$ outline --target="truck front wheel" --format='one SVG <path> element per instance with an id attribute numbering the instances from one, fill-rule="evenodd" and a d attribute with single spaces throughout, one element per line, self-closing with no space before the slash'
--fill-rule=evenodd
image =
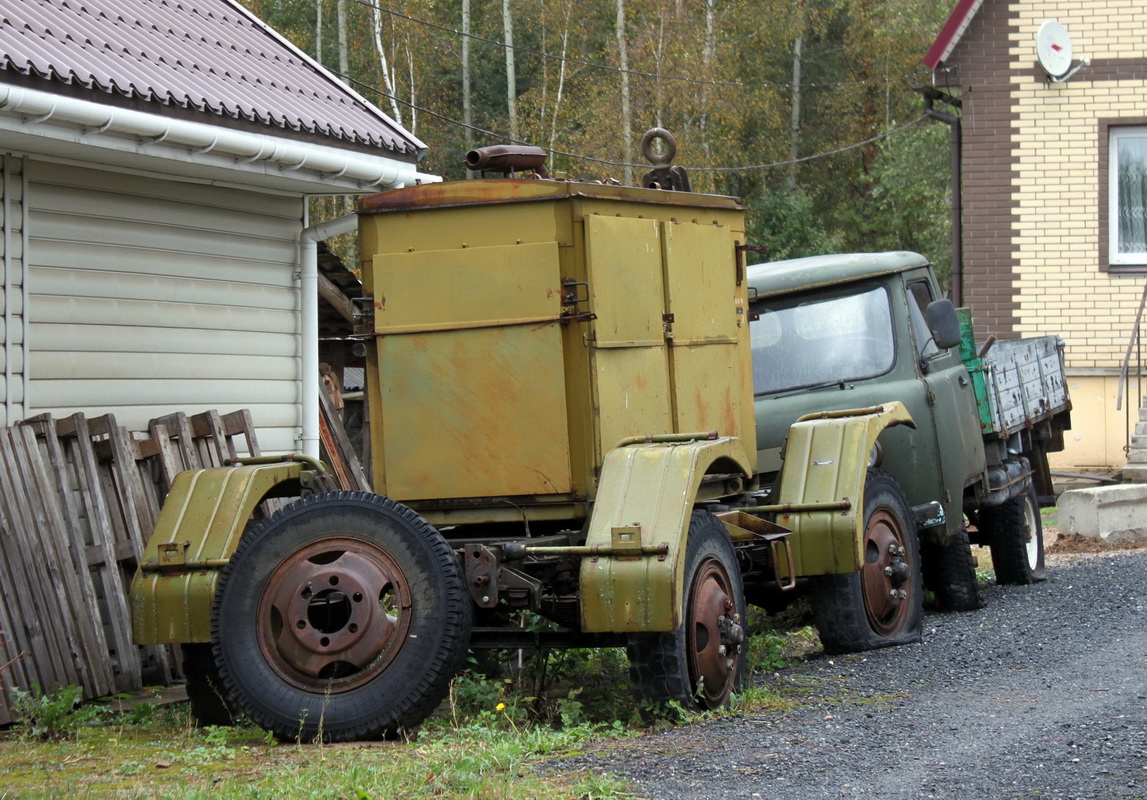
<path id="1" fill-rule="evenodd" d="M 690 709 L 713 709 L 723 706 L 745 676 L 747 639 L 746 607 L 739 569 L 730 539 L 722 523 L 709 512 L 695 511 L 691 519 L 686 548 L 684 617 L 681 625 L 672 632 L 631 635 L 627 646 L 633 690 L 644 712 L 657 710 L 673 700 Z"/>
<path id="2" fill-rule="evenodd" d="M 456 557 L 442 536 L 412 510 L 389 499 L 362 492 L 335 492 L 306 498 L 274 514 L 246 534 L 222 574 L 215 601 L 212 626 L 215 663 L 231 704 L 283 740 L 349 740 L 391 735 L 416 726 L 438 706 L 468 650 L 471 606 Z"/>
<path id="3" fill-rule="evenodd" d="M 863 561 L 859 570 L 849 574 L 823 576 L 814 580 L 810 600 L 825 653 L 854 652 L 920 640 L 923 611 L 922 602 L 923 590 L 920 568 L 919 543 L 905 495 L 893 477 L 878 469 L 869 469 L 864 492 L 864 520 Z"/>
<path id="4" fill-rule="evenodd" d="M 1028 491 L 995 507 L 982 508 L 979 513 L 979 522 L 990 543 L 990 549 L 998 583 L 1022 585 L 1044 580 L 1044 560 L 1042 522 L 1034 487 L 1029 487 Z"/>

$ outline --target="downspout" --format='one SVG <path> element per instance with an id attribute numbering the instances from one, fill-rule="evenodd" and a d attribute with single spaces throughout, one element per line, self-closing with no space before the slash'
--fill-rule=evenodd
<path id="1" fill-rule="evenodd" d="M 2 266 L 4 272 L 3 285 L 4 310 L 3 317 L 5 335 L 3 347 L 4 363 L 4 387 L 5 425 L 15 424 L 12 380 L 15 349 L 13 345 L 12 310 L 14 306 L 12 295 L 13 283 L 12 278 L 11 205 L 10 168 L 10 156 L 3 158 L 3 166 L 0 178 L 2 185 L 0 192 L 4 206 L 0 213 L 3 217 L 2 236 L 3 245 Z"/>
<path id="2" fill-rule="evenodd" d="M 317 243 L 357 229 L 358 221 L 356 214 L 348 214 L 329 221 L 306 227 L 300 231 L 300 279 L 302 326 L 302 432 L 300 438 L 303 454 L 317 459 L 320 455 L 319 408 L 320 376 L 319 371 L 318 276 Z"/>
<path id="3" fill-rule="evenodd" d="M 962 134 L 961 121 L 958 116 L 934 110 L 933 103 L 936 96 L 925 90 L 924 95 L 924 115 L 950 126 L 952 214 L 952 302 L 957 307 L 963 306 L 962 243 L 962 183 L 961 179 L 962 157 Z"/>

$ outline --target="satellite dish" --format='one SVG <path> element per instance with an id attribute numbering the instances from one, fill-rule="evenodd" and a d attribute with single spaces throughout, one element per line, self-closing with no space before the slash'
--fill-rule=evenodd
<path id="1" fill-rule="evenodd" d="M 1070 36 L 1066 30 L 1057 20 L 1047 20 L 1040 26 L 1036 41 L 1036 50 L 1039 63 L 1050 79 L 1064 79 L 1071 69 L 1072 55 L 1072 45 Z"/>

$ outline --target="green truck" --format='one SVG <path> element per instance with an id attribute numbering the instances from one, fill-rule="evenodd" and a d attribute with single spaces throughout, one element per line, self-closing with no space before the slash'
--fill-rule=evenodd
<path id="1" fill-rule="evenodd" d="M 981 606 L 971 545 L 989 546 L 998 582 L 1024 584 L 1043 578 L 1043 541 L 1038 499 L 1054 494 L 1046 454 L 1063 449 L 1063 431 L 1070 427 L 1070 407 L 1063 362 L 1063 342 L 1058 336 L 991 342 L 977 350 L 970 314 L 943 299 L 929 261 L 914 252 L 819 256 L 751 266 L 748 272 L 758 456 L 762 484 L 774 486 L 784 467 L 782 458 L 787 426 L 804 414 L 837 412 L 895 398 L 906 406 L 914 424 L 886 430 L 877 440 L 869 461 L 873 472 L 901 487 L 917 521 L 923 581 L 946 610 L 969 610 Z M 854 650 L 878 644 L 896 628 L 915 630 L 920 609 L 897 600 L 896 576 L 880 558 L 882 530 L 874 528 L 865 546 L 869 556 L 859 574 L 813 578 L 822 585 L 810 594 L 822 640 L 830 650 Z M 841 611 L 857 593 L 878 623 L 866 630 Z"/>
<path id="2" fill-rule="evenodd" d="M 240 712 L 285 740 L 341 740 L 396 734 L 415 727 L 440 704 L 470 648 L 625 646 L 635 692 L 643 701 L 712 709 L 726 703 L 746 673 L 747 601 L 773 606 L 810 592 L 828 649 L 855 650 L 920 639 L 922 594 L 935 557 L 951 607 L 975 605 L 952 597 L 975 589 L 952 565 L 967 566 L 961 512 L 970 513 L 994 546 L 1019 543 L 1012 517 L 1034 470 L 1010 454 L 1014 439 L 1052 450 L 1055 438 L 1010 433 L 992 450 L 958 354 L 959 327 L 951 306 L 927 307 L 926 330 L 941 356 L 901 333 L 912 319 L 903 297 L 888 300 L 897 348 L 893 368 L 873 377 L 836 365 L 831 376 L 784 389 L 767 376 L 792 358 L 828 360 L 828 351 L 769 353 L 787 328 L 784 309 L 806 302 L 756 267 L 746 267 L 742 208 L 734 198 L 647 187 L 682 184 L 680 168 L 661 166 L 641 188 L 543 179 L 484 179 L 415 186 L 369 197 L 358 207 L 363 284 L 371 299 L 364 323 L 374 493 L 333 491 L 324 464 L 302 456 L 240 460 L 229 467 L 183 472 L 174 480 L 131 587 L 136 642 L 180 644 L 193 711 L 205 724 L 222 724 Z M 936 291 L 924 260 L 900 253 L 889 270 L 865 273 L 863 286 L 914 274 Z M 835 316 L 856 353 L 870 347 L 867 317 Z M 929 482 L 916 473 L 940 470 L 936 454 L 958 457 L 961 470 Z M 960 414 L 932 410 L 966 399 Z M 926 451 L 920 433 L 934 430 L 938 441 Z M 843 270 L 834 298 L 856 274 Z"/>

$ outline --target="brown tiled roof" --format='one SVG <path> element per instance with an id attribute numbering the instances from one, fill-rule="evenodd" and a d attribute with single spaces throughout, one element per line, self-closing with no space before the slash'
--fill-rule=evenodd
<path id="1" fill-rule="evenodd" d="M 308 57 L 232 0 L 0 0 L 0 68 L 22 83 L 45 91 L 90 90 L 86 99 L 105 102 L 132 101 L 135 108 L 211 122 L 261 129 L 266 133 L 300 137 L 357 150 L 381 148 L 412 161 L 425 149 L 422 143 L 329 74 Z"/>

